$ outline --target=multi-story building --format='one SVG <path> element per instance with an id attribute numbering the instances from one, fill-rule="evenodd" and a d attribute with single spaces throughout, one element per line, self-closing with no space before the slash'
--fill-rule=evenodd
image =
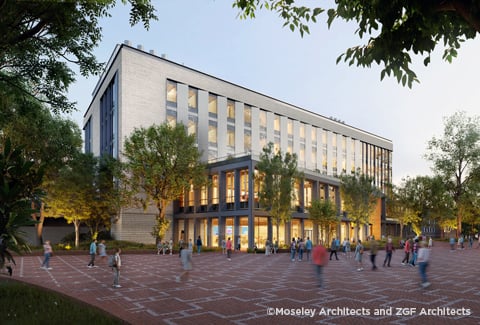
<path id="1" fill-rule="evenodd" d="M 199 150 L 203 153 L 202 160 L 208 163 L 211 186 L 198 191 L 191 190 L 169 207 L 167 215 L 173 222 L 166 239 L 196 239 L 199 235 L 208 246 L 216 246 L 229 236 L 244 248 L 251 247 L 257 242 L 260 247 L 268 239 L 284 244 L 292 237 L 317 237 L 312 221 L 308 219 L 308 208 L 313 199 L 327 199 L 335 202 L 342 216 L 338 174 L 355 172 L 357 168 L 374 179 L 375 184 L 382 189 L 392 180 L 392 141 L 345 124 L 341 121 L 320 115 L 193 69 L 131 46 L 127 42 L 116 47 L 93 93 L 93 99 L 84 117 L 85 151 L 99 155 L 106 152 L 120 159 L 124 140 L 135 127 L 146 127 L 155 124 L 183 122 L 190 134 L 195 134 Z M 292 205 L 292 218 L 289 223 L 280 226 L 278 240 L 269 215 L 258 207 L 253 178 L 256 165 L 263 147 L 270 142 L 283 152 L 297 153 L 299 167 L 304 174 L 304 180 L 295 186 L 296 198 Z M 125 209 L 113 219 L 112 233 L 117 239 L 150 242 L 155 240 L 150 234 L 154 221 L 154 211 Z M 362 230 L 362 237 L 381 233 L 382 222 L 385 218 L 384 205 L 380 204 L 372 223 Z M 353 236 L 352 226 L 344 215 L 335 235 L 342 238 Z"/>

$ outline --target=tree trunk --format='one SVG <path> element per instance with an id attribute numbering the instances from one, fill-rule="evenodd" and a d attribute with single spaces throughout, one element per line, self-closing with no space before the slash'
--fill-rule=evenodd
<path id="1" fill-rule="evenodd" d="M 80 225 L 79 221 L 75 220 L 73 222 L 75 230 L 75 247 L 78 248 L 79 246 L 79 225 Z"/>

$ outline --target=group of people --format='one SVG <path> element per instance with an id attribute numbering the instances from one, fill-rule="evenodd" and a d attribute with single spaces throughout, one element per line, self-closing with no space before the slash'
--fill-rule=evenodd
<path id="1" fill-rule="evenodd" d="M 96 267 L 95 262 L 96 255 L 98 254 L 101 258 L 103 260 L 108 256 L 107 253 L 105 241 L 103 239 L 97 246 L 97 239 L 93 239 L 89 247 L 89 251 L 90 259 L 87 265 L 88 268 Z M 119 288 L 122 286 L 119 283 L 121 263 L 121 256 L 120 258 L 121 249 L 116 247 L 114 255 L 111 256 L 112 262 L 109 261 L 109 267 L 112 267 L 114 274 L 112 287 Z M 53 249 L 50 241 L 46 240 L 43 245 L 44 255 L 44 259 L 41 265 L 41 269 L 50 270 L 54 269 L 50 265 L 50 259 L 53 255 Z"/>
<path id="2" fill-rule="evenodd" d="M 297 261 L 302 261 L 303 259 L 303 255 L 305 252 L 307 261 L 311 260 L 310 259 L 310 256 L 313 246 L 312 242 L 308 236 L 305 241 L 301 238 L 297 238 L 296 240 L 293 236 L 291 243 L 290 244 L 290 257 L 292 262 L 296 261 L 295 260 L 295 256 L 297 255 Z"/>
<path id="3" fill-rule="evenodd" d="M 433 240 L 430 238 L 428 242 L 424 240 L 408 238 L 404 243 L 402 243 L 405 255 L 401 265 L 407 265 L 418 266 L 421 280 L 421 286 L 424 288 L 430 286 L 427 277 L 426 271 L 429 264 L 430 249 L 433 245 Z M 334 255 L 338 261 L 337 251 L 340 247 L 338 239 L 333 238 L 330 247 L 330 254 L 328 254 L 327 248 L 321 243 L 313 248 L 312 258 L 316 269 L 316 274 L 319 287 L 323 287 L 323 280 L 322 278 L 323 268 Z M 392 255 L 395 249 L 392 238 L 388 237 L 384 247 L 385 251 L 385 258 L 383 262 L 383 267 L 391 267 Z M 363 271 L 363 256 L 365 248 L 361 240 L 357 240 L 355 247 L 354 258 L 358 265 L 357 271 Z M 373 237 L 369 242 L 370 249 L 369 253 L 372 270 L 377 270 L 376 259 L 378 251 L 378 243 Z M 343 245 L 345 254 L 346 245 Z"/>

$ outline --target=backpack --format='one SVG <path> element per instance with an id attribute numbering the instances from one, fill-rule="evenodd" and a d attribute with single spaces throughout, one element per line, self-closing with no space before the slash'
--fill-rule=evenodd
<path id="1" fill-rule="evenodd" d="M 116 267 L 116 262 L 115 257 L 114 255 L 110 255 L 108 258 L 108 267 Z"/>

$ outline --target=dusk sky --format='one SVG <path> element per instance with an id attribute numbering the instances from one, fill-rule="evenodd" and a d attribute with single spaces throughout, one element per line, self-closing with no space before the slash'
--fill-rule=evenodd
<path id="1" fill-rule="evenodd" d="M 352 126 L 375 134 L 393 141 L 393 180 L 398 184 L 405 176 L 431 175 L 430 163 L 423 158 L 429 140 L 443 135 L 444 118 L 461 110 L 466 111 L 469 116 L 480 115 L 478 104 L 479 93 L 477 79 L 480 74 L 478 55 L 480 51 L 480 40 L 468 41 L 463 44 L 456 59 L 450 64 L 441 59 L 443 52 L 440 46 L 433 54 L 430 65 L 424 68 L 422 57 L 416 57 L 412 66 L 421 82 L 410 89 L 399 84 L 391 77 L 380 81 L 381 67 L 373 66 L 368 69 L 354 67 L 342 62 L 336 64 L 336 58 L 349 47 L 366 43 L 354 33 L 356 26 L 339 21 L 335 22 L 330 30 L 323 20 L 310 26 L 311 33 L 301 38 L 300 34 L 282 26 L 283 22 L 274 12 L 259 11 L 255 20 L 240 20 L 230 1 L 197 0 L 165 0 L 152 2 L 157 10 L 158 21 L 152 21 L 149 32 L 141 26 L 131 28 L 129 24 L 128 7 L 119 4 L 111 13 L 112 17 L 102 21 L 103 41 L 94 53 L 99 61 L 107 62 L 116 45 L 130 39 L 132 46 L 142 45 L 145 51 L 154 50 L 158 55 L 165 54 L 168 59 L 208 74 L 327 117 L 337 118 Z M 87 79 L 77 76 L 77 82 L 71 86 L 69 98 L 77 102 L 78 112 L 70 116 L 82 128 L 83 116 L 92 98 L 91 94 L 98 80 L 95 75 Z"/>

